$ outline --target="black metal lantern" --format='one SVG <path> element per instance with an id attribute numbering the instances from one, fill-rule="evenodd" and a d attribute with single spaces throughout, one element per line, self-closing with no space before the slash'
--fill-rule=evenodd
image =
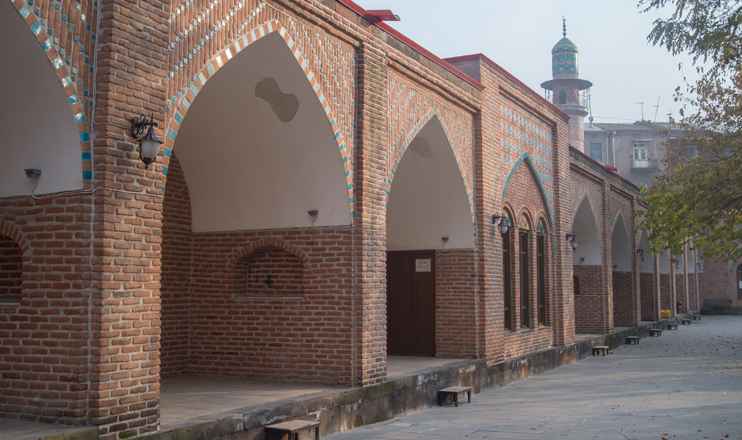
<path id="1" fill-rule="evenodd" d="M 139 146 L 140 158 L 145 165 L 145 169 L 148 169 L 149 164 L 155 160 L 160 148 L 160 146 L 163 142 L 154 133 L 153 127 L 158 127 L 158 123 L 154 122 L 152 115 L 148 118 L 144 115 L 132 118 L 132 127 L 131 131 L 133 137 L 139 141 Z M 141 135 L 148 126 L 148 130 L 144 136 Z"/>

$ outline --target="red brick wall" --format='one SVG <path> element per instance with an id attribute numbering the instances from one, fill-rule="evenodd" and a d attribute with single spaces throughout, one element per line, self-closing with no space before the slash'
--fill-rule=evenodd
<path id="1" fill-rule="evenodd" d="M 234 294 L 245 296 L 273 296 L 302 295 L 304 291 L 304 265 L 299 257 L 275 246 L 263 246 L 240 258 L 235 265 L 236 290 Z"/>
<path id="2" fill-rule="evenodd" d="M 20 302 L 21 292 L 22 258 L 22 252 L 18 244 L 9 237 L 0 234 L 0 302 Z"/>
<path id="3" fill-rule="evenodd" d="M 477 252 L 473 250 L 438 250 L 436 254 L 436 356 L 461 358 L 476 357 L 479 353 L 477 329 L 480 317 L 478 312 L 477 277 Z"/>
<path id="4" fill-rule="evenodd" d="M 4 417 L 81 425 L 87 423 L 87 402 L 89 361 L 88 340 L 89 336 L 88 315 L 90 279 L 90 198 L 79 196 L 39 200 L 22 197 L 0 200 L 0 231 L 3 247 L 2 255 L 16 254 L 12 258 L 16 267 L 19 256 L 15 243 L 20 247 L 23 272 L 19 291 L 14 287 L 17 305 L 0 307 L 0 412 Z"/>
<path id="5" fill-rule="evenodd" d="M 642 321 L 654 321 L 659 314 L 657 301 L 653 293 L 655 275 L 652 273 L 640 273 L 640 290 L 641 312 L 641 317 Z"/>
<path id="6" fill-rule="evenodd" d="M 711 260 L 703 260 L 703 273 L 699 273 L 699 286 L 700 290 L 699 295 L 702 308 L 705 300 L 710 300 L 709 303 L 723 304 L 729 307 L 742 307 L 742 300 L 739 296 L 739 292 L 737 276 L 737 268 L 742 262 L 741 258 L 732 264 L 728 263 L 715 263 Z"/>
<path id="7" fill-rule="evenodd" d="M 674 304 L 672 303 L 673 299 L 672 293 L 671 274 L 660 274 L 660 297 L 661 309 L 666 310 L 670 310 L 674 314 L 676 309 Z"/>
<path id="8" fill-rule="evenodd" d="M 676 289 L 676 301 L 675 306 L 677 305 L 677 301 L 682 301 L 682 313 L 686 313 L 688 310 L 688 304 L 689 302 L 687 298 L 685 287 L 685 276 L 679 274 L 675 275 Z M 675 310 L 677 311 L 677 307 Z"/>
<path id="9" fill-rule="evenodd" d="M 190 318 L 190 301 L 192 254 L 191 213 L 190 198 L 183 172 L 177 157 L 172 154 L 168 176 L 168 182 L 163 204 L 162 251 L 162 273 L 160 293 L 162 306 L 161 317 L 161 345 L 160 352 L 162 377 L 188 372 L 188 353 Z"/>
<path id="10" fill-rule="evenodd" d="M 632 284 L 632 274 L 629 272 L 613 272 L 612 278 L 613 286 L 613 304 L 614 326 L 633 326 Z"/>
<path id="11" fill-rule="evenodd" d="M 608 312 L 605 307 L 606 303 L 605 299 L 608 294 L 603 287 L 602 276 L 603 266 L 590 266 L 574 265 L 574 274 L 579 278 L 579 294 L 575 296 L 575 331 L 578 333 L 604 333 L 604 328 L 605 316 Z"/>

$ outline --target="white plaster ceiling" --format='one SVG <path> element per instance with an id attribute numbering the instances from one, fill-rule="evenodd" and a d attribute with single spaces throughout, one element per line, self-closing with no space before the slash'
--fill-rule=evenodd
<path id="1" fill-rule="evenodd" d="M 46 54 L 34 35 L 9 1 L 0 1 L 0 114 L 0 193 L 0 197 L 29 195 L 35 184 L 35 179 L 28 179 L 23 170 L 27 168 L 37 168 L 43 171 L 36 194 L 82 189 L 82 169 L 80 141 L 75 121 L 64 89 Z"/>
<path id="2" fill-rule="evenodd" d="M 438 118 L 434 116 L 417 134 L 405 152 L 396 171 L 391 188 L 387 208 L 387 249 L 392 250 L 413 250 L 446 249 L 471 249 L 474 245 L 472 218 L 465 186 L 452 149 Z M 442 237 L 449 237 L 448 243 L 443 241 Z"/>
<path id="3" fill-rule="evenodd" d="M 640 256 L 640 273 L 653 273 L 653 266 L 654 254 L 649 251 L 648 234 L 646 231 L 642 231 L 638 248 L 644 250 L 644 261 L 642 261 Z"/>
<path id="4" fill-rule="evenodd" d="M 632 263 L 631 248 L 628 236 L 621 212 L 619 213 L 614 223 L 612 234 L 612 261 L 614 266 L 618 266 L 613 271 L 620 272 L 632 272 Z"/>
<path id="5" fill-rule="evenodd" d="M 602 264 L 602 257 L 599 234 L 590 202 L 588 197 L 584 197 L 581 202 L 574 219 L 572 233 L 577 235 L 578 247 L 573 253 L 573 265 L 589 265 L 594 266 Z"/>
<path id="6" fill-rule="evenodd" d="M 312 225 L 312 218 L 306 212 L 310 210 L 320 211 L 313 226 L 350 225 L 350 202 L 343 164 L 331 125 L 305 75 L 280 35 L 273 33 L 256 41 L 231 59 L 206 83 L 189 109 L 177 136 L 174 149 L 181 163 L 191 196 L 193 232 L 306 227 Z M 264 91 L 276 86 L 281 90 Z"/>

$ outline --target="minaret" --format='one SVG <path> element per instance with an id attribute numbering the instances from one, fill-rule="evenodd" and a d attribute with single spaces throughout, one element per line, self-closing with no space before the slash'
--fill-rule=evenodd
<path id="1" fill-rule="evenodd" d="M 569 144 L 584 153 L 584 118 L 588 113 L 588 108 L 580 101 L 580 91 L 588 89 L 592 86 L 591 82 L 579 78 L 578 55 L 578 47 L 566 37 L 566 21 L 563 17 L 563 38 L 552 48 L 552 73 L 553 79 L 542 83 L 541 87 L 552 92 L 553 104 L 571 117 L 569 124 Z"/>

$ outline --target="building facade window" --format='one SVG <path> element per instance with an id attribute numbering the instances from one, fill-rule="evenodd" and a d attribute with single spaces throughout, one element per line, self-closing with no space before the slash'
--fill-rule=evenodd
<path id="1" fill-rule="evenodd" d="M 546 305 L 547 301 L 546 271 L 545 254 L 545 232 L 541 222 L 539 222 L 539 226 L 537 229 L 537 256 L 536 260 L 537 266 L 537 297 L 538 319 L 538 324 L 543 325 L 548 325 L 547 309 Z"/>
<path id="2" fill-rule="evenodd" d="M 646 143 L 634 142 L 633 147 L 633 159 L 636 160 L 644 160 L 648 158 L 647 154 Z"/>
<path id="3" fill-rule="evenodd" d="M 510 237 L 511 233 L 509 228 L 507 233 L 502 235 L 503 248 L 502 250 L 503 272 L 503 291 L 504 313 L 504 329 L 512 329 L 511 308 L 512 297 L 511 296 L 511 284 L 510 261 L 509 249 L 510 245 Z"/>
<path id="4" fill-rule="evenodd" d="M 597 161 L 602 163 L 602 144 L 600 143 L 590 143 L 589 152 L 589 156 L 593 159 Z"/>
<path id="5" fill-rule="evenodd" d="M 520 327 L 525 328 L 530 327 L 530 286 L 529 267 L 530 263 L 529 250 L 529 238 L 530 227 L 527 218 L 522 214 L 519 220 L 519 257 L 520 287 Z"/>

